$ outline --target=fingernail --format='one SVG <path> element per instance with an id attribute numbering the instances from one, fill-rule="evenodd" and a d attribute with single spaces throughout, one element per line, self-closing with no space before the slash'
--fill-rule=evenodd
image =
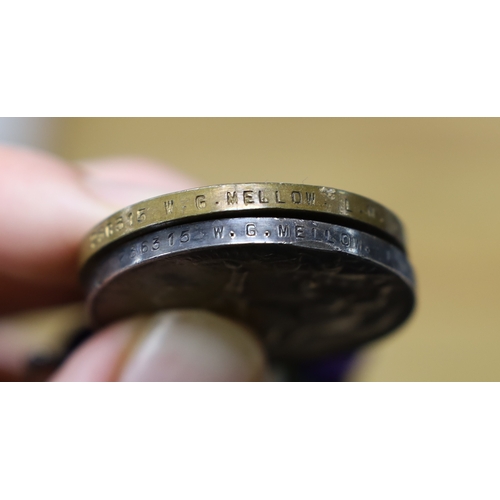
<path id="1" fill-rule="evenodd" d="M 255 381 L 263 379 L 265 372 L 265 357 L 260 343 L 246 328 L 232 321 L 209 312 L 200 310 L 179 310 L 159 313 L 151 318 L 145 325 L 142 334 L 124 364 L 119 377 L 123 381 Z"/>
<path id="2" fill-rule="evenodd" d="M 195 181 L 184 175 L 162 164 L 147 159 L 123 157 L 125 158 L 111 158 L 102 160 L 79 162 L 83 176 L 83 181 L 87 189 L 94 196 L 115 208 L 119 208 L 146 199 L 161 195 L 169 192 L 187 189 L 195 185 Z"/>

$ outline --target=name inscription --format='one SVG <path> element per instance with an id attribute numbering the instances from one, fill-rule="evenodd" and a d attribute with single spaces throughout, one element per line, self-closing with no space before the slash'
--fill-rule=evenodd
<path id="1" fill-rule="evenodd" d="M 144 202 L 144 206 L 136 205 L 123 210 L 95 228 L 87 240 L 90 251 L 95 251 L 109 242 L 148 226 L 153 227 L 164 222 L 177 219 L 181 220 L 191 217 L 224 211 L 259 208 L 278 208 L 320 211 L 351 217 L 355 217 L 378 225 L 385 224 L 385 212 L 371 203 L 367 203 L 347 193 L 330 188 L 306 189 L 267 188 L 258 186 L 253 189 L 226 189 L 178 193 Z"/>
<path id="2" fill-rule="evenodd" d="M 246 190 L 236 191 L 226 191 L 222 197 L 213 198 L 203 194 L 198 195 L 193 198 L 192 202 L 182 206 L 183 211 L 190 206 L 198 210 L 214 209 L 226 207 L 245 206 L 258 204 L 261 205 L 273 204 L 280 205 L 286 204 L 311 206 L 316 204 L 316 193 L 313 192 L 296 190 L 285 193 L 278 190 L 273 191 L 257 190 Z M 164 210 L 167 215 L 173 214 L 176 206 L 176 199 L 169 199 L 163 202 Z M 330 196 L 330 200 L 335 199 Z"/>
<path id="3" fill-rule="evenodd" d="M 211 227 L 205 224 L 201 230 L 197 224 L 190 226 L 183 225 L 177 228 L 166 229 L 155 232 L 153 236 L 134 239 L 120 254 L 119 259 L 121 264 L 133 263 L 162 251 L 175 250 L 185 248 L 195 248 L 220 244 L 223 240 L 228 243 L 234 241 L 239 243 L 250 242 L 264 243 L 268 242 L 277 243 L 283 242 L 290 243 L 304 241 L 322 243 L 336 250 L 340 250 L 370 253 L 370 248 L 357 237 L 347 230 L 329 224 L 315 225 L 284 221 L 239 219 L 244 224 L 214 223 Z"/>

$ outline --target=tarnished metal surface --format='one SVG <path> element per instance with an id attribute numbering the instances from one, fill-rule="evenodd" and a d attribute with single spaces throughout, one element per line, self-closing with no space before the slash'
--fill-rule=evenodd
<path id="1" fill-rule="evenodd" d="M 408 317 L 414 305 L 414 284 L 412 270 L 403 251 L 381 238 L 358 230 L 329 223 L 295 218 L 261 217 L 236 217 L 224 219 L 197 221 L 151 231 L 110 246 L 98 254 L 83 267 L 82 275 L 87 290 L 89 311 L 95 325 L 100 326 L 131 315 L 171 308 L 205 308 L 236 319 L 252 327 L 262 338 L 272 359 L 295 360 L 319 357 L 357 346 L 391 331 Z"/>
<path id="2" fill-rule="evenodd" d="M 132 205 L 112 215 L 93 229 L 87 236 L 82 244 L 80 261 L 82 265 L 97 252 L 111 243 L 164 226 L 209 218 L 252 215 L 263 216 L 287 216 L 334 222 L 378 235 L 404 249 L 404 238 L 402 225 L 393 213 L 381 205 L 365 197 L 334 188 L 296 184 L 274 183 L 258 183 L 230 184 L 205 187 L 167 194 Z"/>

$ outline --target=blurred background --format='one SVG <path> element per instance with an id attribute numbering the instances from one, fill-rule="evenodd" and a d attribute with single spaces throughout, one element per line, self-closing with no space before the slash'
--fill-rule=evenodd
<path id="1" fill-rule="evenodd" d="M 256 181 L 292 182 L 325 185 L 347 190 L 372 198 L 393 210 L 405 223 L 410 258 L 416 272 L 418 305 L 414 315 L 399 331 L 363 350 L 351 376 L 352 380 L 379 381 L 474 381 L 500 380 L 500 242 L 498 196 L 500 181 L 500 119 L 325 118 L 221 118 L 124 118 L 4 119 L 0 120 L 0 142 L 25 144 L 48 150 L 69 160 L 77 160 L 118 155 L 147 156 L 167 163 L 199 179 L 200 185 L 207 184 Z"/>

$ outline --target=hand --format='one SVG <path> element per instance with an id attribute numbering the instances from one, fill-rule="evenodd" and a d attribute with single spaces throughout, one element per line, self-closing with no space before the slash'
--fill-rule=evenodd
<path id="1" fill-rule="evenodd" d="M 193 187 L 194 181 L 151 161 L 140 159 L 111 159 L 71 166 L 62 160 L 43 153 L 0 146 L 0 371 L 20 374 L 25 368 L 26 360 L 15 340 L 21 338 L 29 340 L 31 333 L 25 330 L 24 322 L 11 320 L 10 314 L 60 305 L 82 299 L 77 273 L 78 248 L 86 232 L 94 225 L 115 211 L 129 204 L 164 193 Z M 173 380 L 261 380 L 265 371 L 264 353 L 258 341 L 242 326 L 208 312 L 193 310 L 176 310 L 120 321 L 98 332 L 76 349 L 52 377 L 55 381 Z"/>

